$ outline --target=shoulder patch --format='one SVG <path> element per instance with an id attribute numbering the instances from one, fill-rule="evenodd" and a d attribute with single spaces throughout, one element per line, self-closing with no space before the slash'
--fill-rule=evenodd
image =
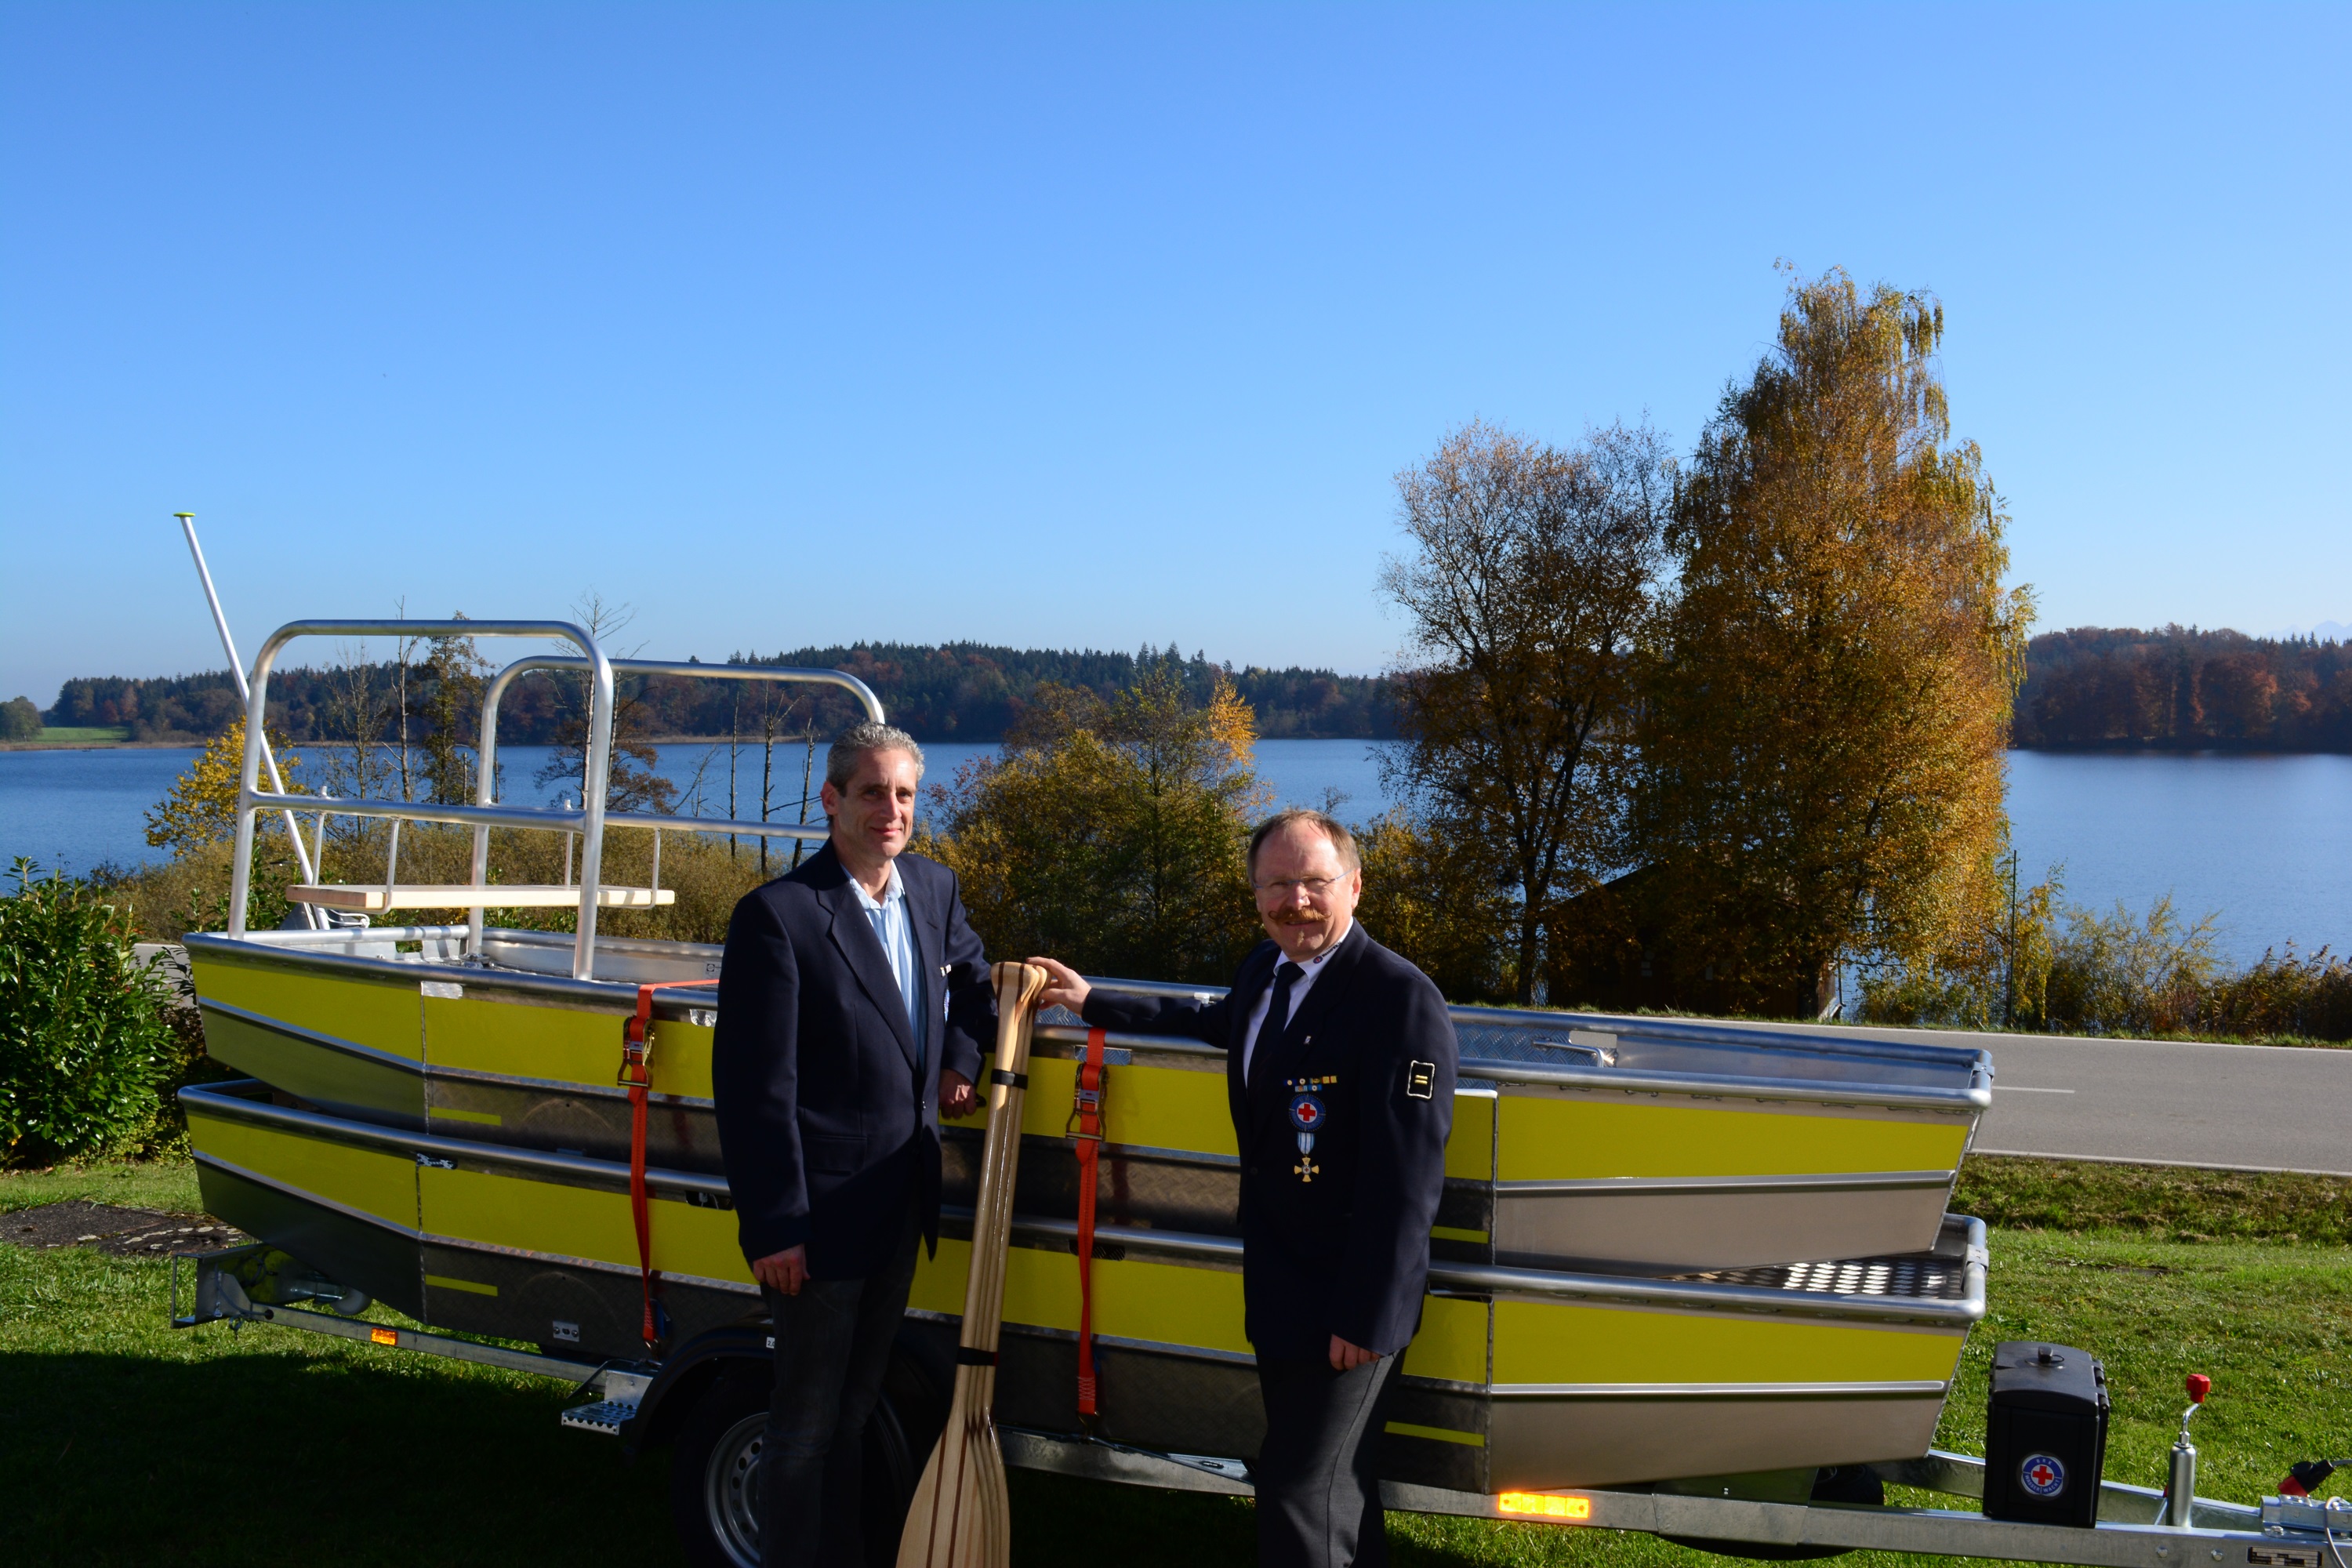
<path id="1" fill-rule="evenodd" d="M 1404 1090 L 1407 1099 L 1433 1100 L 1436 1063 L 1412 1059 L 1408 1064 Z"/>

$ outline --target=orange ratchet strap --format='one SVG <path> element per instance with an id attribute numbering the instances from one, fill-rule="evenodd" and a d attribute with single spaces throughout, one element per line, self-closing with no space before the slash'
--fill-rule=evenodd
<path id="1" fill-rule="evenodd" d="M 1090 1430 L 1098 1418 L 1091 1329 L 1091 1266 L 1096 1222 L 1097 1172 L 1103 1131 L 1105 1029 L 1091 1028 L 1076 1076 L 1073 1110 L 1065 1131 L 1074 1143 L 1078 1173 L 1078 1204 L 1076 1247 L 1081 1300 L 1078 1334 L 1077 1411 Z"/>
<path id="2" fill-rule="evenodd" d="M 667 988 L 712 986 L 719 983 L 716 978 L 639 984 L 634 1016 L 625 1019 L 623 1058 L 616 1082 L 628 1091 L 632 1120 L 630 1170 L 630 1199 L 639 1255 L 644 1309 L 642 1338 L 650 1350 L 666 1335 L 666 1324 L 657 1322 L 656 1279 L 651 1265 L 649 1202 L 646 1178 L 648 1100 L 651 1086 L 649 1068 L 651 1010 L 654 992 Z"/>

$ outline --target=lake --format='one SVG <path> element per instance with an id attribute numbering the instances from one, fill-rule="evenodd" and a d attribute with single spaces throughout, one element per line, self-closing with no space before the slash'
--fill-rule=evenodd
<path id="1" fill-rule="evenodd" d="M 2352 952 L 2352 757 L 2332 755 L 2096 754 L 2016 752 L 2010 754 L 2010 805 L 2026 884 L 2062 862 L 2067 899 L 2105 909 L 2120 900 L 2138 912 L 2168 892 L 2185 915 L 2219 912 L 2221 950 L 2245 963 L 2292 939 L 2306 952 L 2325 943 Z M 0 867 L 18 854 L 76 870 L 148 858 L 142 818 L 197 753 L 192 749 L 0 752 Z M 1328 791 L 1340 792 L 1342 816 L 1361 820 L 1385 808 L 1374 742 L 1277 740 L 1259 742 L 1256 767 L 1282 805 L 1322 805 Z M 686 789 L 698 773 L 705 815 L 726 813 L 727 748 L 690 742 L 663 748 L 663 773 Z M 549 749 L 512 746 L 501 755 L 510 799 L 551 799 L 562 786 L 531 784 Z M 802 755 L 779 746 L 775 761 L 775 816 L 797 814 Z M 926 747 L 930 778 L 939 783 L 992 746 L 943 742 Z M 760 753 L 748 747 L 736 759 L 739 812 L 756 816 Z"/>

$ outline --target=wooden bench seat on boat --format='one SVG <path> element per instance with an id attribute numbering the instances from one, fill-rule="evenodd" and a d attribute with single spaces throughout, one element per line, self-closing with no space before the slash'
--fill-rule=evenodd
<path id="1" fill-rule="evenodd" d="M 439 909 L 473 907 L 505 908 L 573 907 L 580 902 L 582 889 L 576 885 L 471 885 L 395 884 L 388 889 L 381 884 L 299 884 L 288 887 L 286 895 L 291 902 L 340 910 L 378 911 L 392 909 Z M 673 889 L 604 885 L 597 889 L 599 908 L 643 909 L 673 904 L 677 896 Z"/>

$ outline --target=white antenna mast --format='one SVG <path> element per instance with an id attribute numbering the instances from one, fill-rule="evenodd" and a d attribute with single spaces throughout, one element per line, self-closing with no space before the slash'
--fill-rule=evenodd
<path id="1" fill-rule="evenodd" d="M 220 601 L 198 541 L 193 512 L 174 512 L 181 523 L 242 705 L 250 706 L 249 683 L 238 656 Z M 320 879 L 290 808 L 282 814 L 305 882 L 315 883 Z M 283 780 L 265 732 L 261 740 L 261 755 L 274 793 L 285 794 Z M 317 930 L 317 913 L 309 904 L 300 905 L 307 924 Z"/>

